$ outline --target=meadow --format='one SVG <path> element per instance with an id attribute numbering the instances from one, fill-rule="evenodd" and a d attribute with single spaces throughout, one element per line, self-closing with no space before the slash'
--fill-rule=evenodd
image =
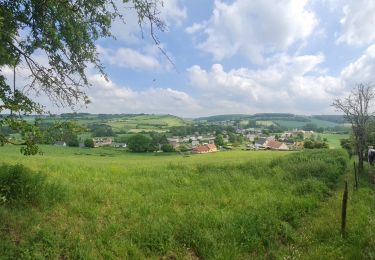
<path id="1" fill-rule="evenodd" d="M 322 137 L 320 138 L 327 138 L 328 143 L 330 147 L 331 148 L 335 148 L 337 149 L 341 147 L 340 142 L 341 139 L 346 139 L 350 137 L 349 134 L 342 134 L 328 133 L 324 133 L 322 134 L 318 134 Z"/>
<path id="2" fill-rule="evenodd" d="M 49 118 L 43 119 L 43 122 L 50 123 L 62 122 L 67 121 L 74 121 L 82 125 L 86 126 L 92 124 L 105 124 L 111 126 L 114 132 L 119 133 L 127 132 L 136 133 L 144 131 L 145 132 L 149 132 L 153 131 L 158 132 L 166 132 L 169 128 L 177 126 L 184 126 L 189 125 L 193 122 L 188 119 L 184 119 L 176 116 L 170 115 L 137 114 L 111 114 L 107 115 L 89 114 L 76 114 L 70 114 L 70 116 L 60 116 Z M 34 121 L 34 117 L 29 117 L 25 119 L 29 121 Z"/>
<path id="3" fill-rule="evenodd" d="M 323 120 L 321 120 L 314 118 L 308 118 L 308 121 L 304 122 L 303 121 L 285 120 L 273 120 L 275 123 L 283 127 L 286 127 L 290 129 L 295 128 L 301 128 L 307 124 L 308 123 L 316 124 L 318 128 L 319 127 L 323 127 L 323 128 L 339 126 L 343 124 L 340 124 Z"/>
<path id="4" fill-rule="evenodd" d="M 175 154 L 134 154 L 108 148 L 86 149 L 43 146 L 44 154 L 26 158 L 20 154 L 17 147 L 5 146 L 0 148 L 0 164 L 22 164 L 34 171 L 45 175 L 47 184 L 55 185 L 55 190 L 46 190 L 59 199 L 49 200 L 30 206 L 0 205 L 0 251 L 5 259 L 9 258 L 116 259 L 232 259 L 271 258 L 294 255 L 314 256 L 315 252 L 324 252 L 318 239 L 323 233 L 324 226 L 320 226 L 326 219 L 321 214 L 327 216 L 332 237 L 325 236 L 326 241 L 334 240 L 329 247 L 332 256 L 343 257 L 345 252 L 342 247 L 337 216 L 339 209 L 330 212 L 332 205 L 339 205 L 338 185 L 346 175 L 348 159 L 346 153 L 340 150 L 321 150 L 300 152 L 244 151 L 221 152 L 212 154 L 186 156 Z M 348 232 L 363 244 L 353 245 L 362 249 L 355 256 L 369 257 L 368 250 L 375 248 L 374 241 L 368 239 L 375 233 L 367 230 L 365 236 L 362 225 L 360 230 L 354 229 Z M 375 211 L 374 207 L 362 202 L 360 219 L 362 224 Z M 365 200 L 374 195 L 373 190 L 363 188 L 360 200 Z M 305 230 L 311 237 L 307 242 L 304 236 Z M 306 243 L 313 251 L 304 250 Z"/>

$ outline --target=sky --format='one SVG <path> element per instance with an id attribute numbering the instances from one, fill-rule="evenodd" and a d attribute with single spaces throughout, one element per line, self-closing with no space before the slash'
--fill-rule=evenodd
<path id="1" fill-rule="evenodd" d="M 136 15 L 126 8 L 124 12 L 125 24 L 115 20 L 112 29 L 115 39 L 101 39 L 96 43 L 100 58 L 108 75 L 108 82 L 96 71 L 88 70 L 88 78 L 93 85 L 86 91 L 92 102 L 87 107 L 83 107 L 77 112 L 104 113 L 138 113 L 171 114 L 186 117 L 195 117 L 222 114 L 250 114 L 268 112 L 285 112 L 297 114 L 337 114 L 331 105 L 334 99 L 347 96 L 351 88 L 360 83 L 375 83 L 375 0 L 189 0 L 164 0 L 160 15 L 167 25 L 167 31 L 157 33 L 163 47 L 173 64 L 166 58 L 149 37 L 146 24 L 142 35 L 138 25 Z M 39 97 L 40 102 L 46 104 L 47 108 L 56 113 L 69 112 L 67 108 L 60 109 L 50 106 L 44 97 Z"/>

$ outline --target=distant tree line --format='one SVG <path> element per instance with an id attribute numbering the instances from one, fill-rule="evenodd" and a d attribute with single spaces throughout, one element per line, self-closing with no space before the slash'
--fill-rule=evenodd
<path id="1" fill-rule="evenodd" d="M 90 124 L 89 127 L 89 129 L 93 137 L 112 137 L 116 135 L 114 133 L 112 127 L 106 124 Z"/>
<path id="2" fill-rule="evenodd" d="M 196 124 L 198 125 L 183 126 L 179 126 L 171 127 L 169 131 L 173 136 L 183 136 L 192 135 L 196 133 L 202 134 L 213 133 L 211 132 L 216 132 L 216 134 L 222 133 L 223 131 L 230 132 L 235 132 L 235 128 L 233 126 L 229 126 L 212 124 Z"/>
<path id="3" fill-rule="evenodd" d="M 314 115 L 311 117 L 321 120 L 331 122 L 339 124 L 342 124 L 347 122 L 344 115 Z"/>
<path id="4" fill-rule="evenodd" d="M 84 131 L 84 128 L 80 126 L 73 122 L 51 123 L 43 122 L 38 125 L 41 133 L 37 136 L 39 137 L 37 143 L 42 144 L 54 144 L 58 141 L 64 141 L 68 146 L 75 147 L 79 147 L 79 142 L 78 135 Z"/>
<path id="5" fill-rule="evenodd" d="M 329 148 L 328 142 L 327 138 L 323 138 L 323 140 L 319 134 L 316 138 L 314 135 L 311 135 L 311 137 L 307 139 L 304 140 L 304 148 L 309 149 L 318 149 Z"/>
<path id="6" fill-rule="evenodd" d="M 172 152 L 174 151 L 174 147 L 170 144 L 168 142 L 166 135 L 163 133 L 152 132 L 147 135 L 140 133 L 131 136 L 126 139 L 128 149 L 133 152 L 152 152 L 161 150 L 164 152 Z"/>

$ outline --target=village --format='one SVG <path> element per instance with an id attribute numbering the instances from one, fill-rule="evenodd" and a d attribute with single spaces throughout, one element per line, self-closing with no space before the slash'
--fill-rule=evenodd
<path id="1" fill-rule="evenodd" d="M 314 131 L 307 131 L 296 129 L 273 135 L 265 133 L 264 129 L 248 128 L 250 129 L 239 129 L 235 130 L 235 133 L 224 131 L 217 133 L 215 131 L 202 135 L 197 132 L 194 134 L 182 136 L 174 136 L 166 137 L 166 141 L 173 151 L 186 152 L 199 154 L 230 150 L 234 149 L 251 150 L 257 151 L 264 150 L 286 151 L 293 150 L 299 150 L 304 148 L 304 140 L 314 137 Z M 123 142 L 116 142 L 116 137 L 96 137 L 89 139 L 93 141 L 91 148 L 105 147 L 122 148 L 128 148 L 127 143 Z M 67 142 L 62 141 L 55 142 L 55 146 L 67 146 Z M 159 143 L 156 152 L 162 152 L 162 145 Z M 83 148 L 88 147 L 84 142 L 80 142 L 79 147 Z M 235 136 L 240 140 L 239 142 L 231 140 L 231 136 Z"/>

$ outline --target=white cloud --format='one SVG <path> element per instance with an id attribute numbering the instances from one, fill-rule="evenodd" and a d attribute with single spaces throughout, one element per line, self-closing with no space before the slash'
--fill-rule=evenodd
<path id="1" fill-rule="evenodd" d="M 239 53 L 245 54 L 252 62 L 258 63 L 263 61 L 263 55 L 286 49 L 296 42 L 306 39 L 312 32 L 318 22 L 313 12 L 308 9 L 308 0 L 284 0 L 280 1 L 272 0 L 255 0 L 251 1 L 243 0 L 237 0 L 230 4 L 228 4 L 220 0 L 215 0 L 215 5 L 213 13 L 210 19 L 201 23 L 197 23 L 186 29 L 187 32 L 196 35 L 198 31 L 203 33 L 205 40 L 197 44 L 197 47 L 207 52 L 212 54 L 215 60 L 222 60 L 233 56 Z"/>
<path id="2" fill-rule="evenodd" d="M 176 24 L 174 25 L 180 26 L 182 23 L 187 17 L 187 12 L 185 7 L 181 5 L 180 0 L 163 0 L 163 6 L 159 9 L 161 9 L 161 18 L 165 21 L 168 26 L 171 26 L 171 24 Z"/>
<path id="3" fill-rule="evenodd" d="M 116 50 L 100 47 L 102 46 L 97 46 L 98 51 L 101 56 L 101 60 L 112 65 L 115 65 L 120 67 L 133 69 L 138 70 L 152 70 L 159 69 L 162 67 L 161 65 L 155 56 L 155 52 L 151 52 L 151 50 L 142 53 L 134 49 L 128 48 L 119 48 Z"/>
<path id="4" fill-rule="evenodd" d="M 215 111 L 210 113 L 247 112 L 247 113 L 264 112 L 274 112 L 278 111 L 309 114 L 314 113 L 332 112 L 329 106 L 335 96 L 342 94 L 343 90 L 339 79 L 325 74 L 325 71 L 318 67 L 324 60 L 323 54 L 315 55 L 292 57 L 284 55 L 267 61 L 269 65 L 264 69 L 253 70 L 245 68 L 236 69 L 226 72 L 220 64 L 214 64 L 209 72 L 196 65 L 188 69 L 190 84 L 200 90 L 203 96 L 206 96 L 210 101 L 214 103 Z"/>
<path id="5" fill-rule="evenodd" d="M 206 27 L 206 23 L 204 22 L 202 23 L 195 23 L 191 26 L 186 28 L 185 31 L 190 34 L 193 34 L 198 32 L 202 30 Z"/>
<path id="6" fill-rule="evenodd" d="M 127 3 L 123 3 L 123 1 L 117 0 L 116 4 L 120 12 L 122 13 L 125 24 L 121 19 L 117 19 L 113 22 L 112 26 L 111 31 L 115 37 L 119 40 L 129 44 L 134 44 L 139 43 L 143 36 L 147 37 L 149 34 L 149 25 L 146 20 L 142 27 L 144 31 L 144 35 L 142 35 L 142 31 L 139 25 L 138 20 L 138 16 L 136 12 L 133 8 L 128 8 L 133 5 Z M 160 13 L 159 17 L 164 21 L 167 26 L 170 27 L 173 25 L 177 26 L 181 25 L 183 21 L 187 18 L 186 8 L 181 4 L 182 0 L 163 0 L 163 5 L 159 5 L 158 9 Z"/>
<path id="7" fill-rule="evenodd" d="M 359 46 L 373 43 L 375 40 L 375 1 L 371 0 L 344 0 L 344 6 L 342 9 L 343 15 L 340 21 L 342 28 L 342 32 L 338 39 L 338 42 L 344 42 L 350 45 L 357 45 Z"/>
<path id="8" fill-rule="evenodd" d="M 128 87 L 118 85 L 111 81 L 107 81 L 101 76 L 96 74 L 89 77 L 93 85 L 88 91 L 88 94 L 92 103 L 88 105 L 87 111 L 93 113 L 150 113 L 165 114 L 170 113 L 182 116 L 189 116 L 197 113 L 200 109 L 200 107 L 193 98 L 188 95 L 187 93 L 169 88 L 148 88 L 144 90 L 137 91 Z"/>
<path id="9" fill-rule="evenodd" d="M 123 86 L 111 81 L 105 81 L 103 77 L 88 70 L 88 77 L 93 86 L 86 91 L 93 102 L 84 111 L 95 113 L 149 113 L 174 114 L 182 116 L 196 116 L 233 113 L 282 112 L 305 114 L 334 113 L 330 105 L 334 98 L 346 96 L 351 88 L 358 83 L 375 83 L 375 44 L 367 48 L 359 58 L 346 66 L 337 76 L 330 76 L 324 66 L 325 58 L 323 54 L 292 56 L 280 54 L 265 59 L 263 68 L 252 69 L 244 67 L 235 69 L 226 69 L 222 64 L 213 64 L 211 68 L 207 70 L 196 64 L 187 70 L 188 81 L 191 88 L 189 91 L 183 91 L 174 87 L 147 87 L 139 90 L 132 86 Z M 27 66 L 17 67 L 17 85 L 20 89 L 29 82 Z M 47 97 L 41 95 L 35 99 L 48 107 L 51 111 L 56 113 L 69 112 L 69 108 L 61 109 L 53 108 Z M 7 77 L 12 84 L 13 70 L 3 66 L 0 73 Z M 153 55 L 154 50 L 145 48 L 141 53 Z M 115 51 L 104 49 L 101 51 L 110 51 L 112 56 L 121 56 Z M 45 63 L 45 56 L 37 56 L 36 58 Z"/>
<path id="10" fill-rule="evenodd" d="M 350 88 L 355 86 L 355 84 L 362 83 L 370 83 L 375 84 L 375 44 L 373 44 L 364 52 L 362 56 L 342 70 L 341 75 L 342 80 L 343 78 L 343 84 Z"/>

